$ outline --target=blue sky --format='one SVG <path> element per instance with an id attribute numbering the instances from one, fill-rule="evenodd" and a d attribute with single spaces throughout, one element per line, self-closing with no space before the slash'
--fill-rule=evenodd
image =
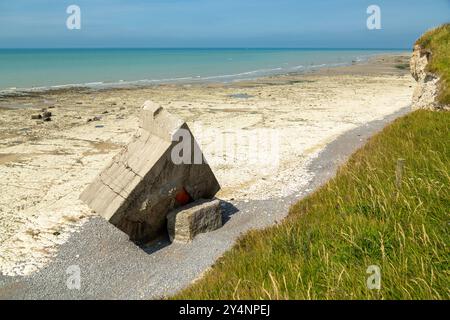
<path id="1" fill-rule="evenodd" d="M 416 38 L 429 28 L 450 21 L 450 0 L 317 0 L 311 1 L 291 0 L 88 0 L 0 0 L 0 48 L 107 47 L 271 47 L 356 48 L 409 48 Z M 67 30 L 66 25 L 66 7 L 76 3 L 81 9 L 81 30 Z M 376 3 L 381 9 L 382 30 L 370 30 L 366 29 L 367 7 Z"/>

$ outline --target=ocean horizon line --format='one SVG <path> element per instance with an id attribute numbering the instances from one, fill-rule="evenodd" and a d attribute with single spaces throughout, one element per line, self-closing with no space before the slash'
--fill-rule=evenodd
<path id="1" fill-rule="evenodd" d="M 225 48 L 199 48 L 193 49 L 171 48 L 65 48 L 40 48 L 38 49 L 0 49 L 0 87 L 0 91 L 43 90 L 51 88 L 88 86 L 97 88 L 102 87 L 146 85 L 158 83 L 220 82 L 230 82 L 292 72 L 303 72 L 320 68 L 346 65 L 367 60 L 370 56 L 386 53 L 403 52 L 398 49 L 338 49 L 324 48 L 320 49 L 308 48 L 287 49 L 277 48 Z"/>
<path id="2" fill-rule="evenodd" d="M 394 51 L 399 50 L 404 51 L 412 50 L 412 48 L 381 48 L 359 47 L 341 47 L 337 48 L 331 47 L 24 47 L 20 47 L 12 48 L 14 47 L 2 48 L 0 46 L 0 50 L 322 50 L 341 51 L 352 50 L 359 51 L 357 50 L 378 51 Z"/>

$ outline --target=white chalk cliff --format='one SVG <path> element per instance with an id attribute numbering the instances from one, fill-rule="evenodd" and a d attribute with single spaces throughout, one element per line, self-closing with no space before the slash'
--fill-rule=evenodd
<path id="1" fill-rule="evenodd" d="M 439 76 L 432 73 L 427 70 L 428 64 L 432 55 L 432 52 L 417 45 L 415 45 L 410 63 L 411 73 L 414 78 L 417 82 L 417 85 L 414 91 L 412 101 L 412 109 L 415 110 L 419 109 L 436 110 L 449 110 L 450 106 L 446 105 L 442 105 L 439 103 L 437 98 L 438 94 L 438 88 L 440 79 Z"/>

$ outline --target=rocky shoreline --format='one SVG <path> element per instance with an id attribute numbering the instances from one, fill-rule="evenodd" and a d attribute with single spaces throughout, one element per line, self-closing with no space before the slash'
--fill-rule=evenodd
<path id="1" fill-rule="evenodd" d="M 364 64 L 319 70 L 306 75 L 286 75 L 230 84 L 166 85 L 135 89 L 114 89 L 93 91 L 65 90 L 18 97 L 3 97 L 0 101 L 0 173 L 4 178 L 1 184 L 4 191 L 0 197 L 0 251 L 0 270 L 2 274 L 19 277 L 33 274 L 49 265 L 59 255 L 62 244 L 69 245 L 89 221 L 97 219 L 88 207 L 79 200 L 79 195 L 113 157 L 130 139 L 137 130 L 140 107 L 145 100 L 153 100 L 188 123 L 196 138 L 202 137 L 202 150 L 223 188 L 217 196 L 227 203 L 253 204 L 255 200 L 262 203 L 297 195 L 306 190 L 316 174 L 308 168 L 326 146 L 343 134 L 401 110 L 410 103 L 414 82 L 408 71 L 398 67 L 409 60 L 409 54 L 377 57 Z M 256 132 L 277 132 L 279 139 L 279 162 L 268 170 L 268 163 L 249 165 L 245 149 L 236 154 L 236 161 L 224 162 L 223 155 L 216 152 L 215 145 L 216 137 L 230 137 L 232 144 L 238 143 L 235 139 Z M 261 216 L 269 218 L 283 213 L 284 207 L 272 205 Z M 51 122 L 31 118 L 44 109 L 51 112 Z M 227 246 L 233 242 L 227 237 Z"/>

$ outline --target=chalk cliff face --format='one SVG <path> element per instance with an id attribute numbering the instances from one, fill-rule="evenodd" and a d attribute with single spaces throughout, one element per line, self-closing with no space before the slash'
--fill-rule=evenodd
<path id="1" fill-rule="evenodd" d="M 438 110 L 448 109 L 450 107 L 440 105 L 437 99 L 439 77 L 438 76 L 427 71 L 427 66 L 432 53 L 428 50 L 423 49 L 419 45 L 415 45 L 410 63 L 411 73 L 417 82 L 417 85 L 414 91 L 412 101 L 412 106 L 413 110 L 421 109 Z"/>

